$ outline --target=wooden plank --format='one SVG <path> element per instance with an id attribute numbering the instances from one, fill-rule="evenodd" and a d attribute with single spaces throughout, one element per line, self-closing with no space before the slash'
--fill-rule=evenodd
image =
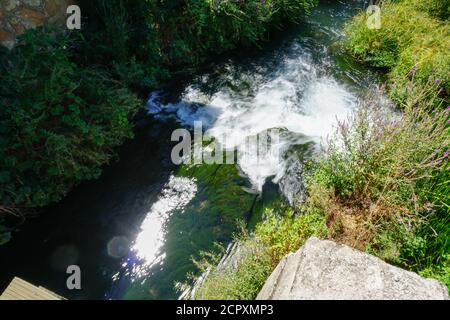
<path id="1" fill-rule="evenodd" d="M 14 296 L 13 296 L 8 293 L 4 293 L 4 294 L 0 296 L 0 300 L 14 300 Z"/>
<path id="2" fill-rule="evenodd" d="M 20 292 L 13 288 L 9 288 L 7 292 L 10 296 L 18 298 L 16 299 L 19 300 L 28 300 L 30 298 L 27 294 L 27 293 Z"/>
<path id="3" fill-rule="evenodd" d="M 45 291 L 36 287 L 32 286 L 15 283 L 11 286 L 11 290 L 12 290 L 20 294 L 32 296 L 38 295 L 45 296 L 52 296 Z"/>
<path id="4" fill-rule="evenodd" d="M 19 292 L 22 291 L 26 292 L 34 289 L 34 286 L 21 280 L 20 278 L 14 278 L 12 282 L 10 284 L 10 289 L 14 289 Z"/>
<path id="5" fill-rule="evenodd" d="M 56 299 L 52 296 L 46 292 L 37 288 L 30 284 L 18 278 L 14 278 L 10 285 L 6 290 L 7 293 L 9 293 L 9 296 L 15 297 L 19 300 L 41 300 Z"/>
<path id="6" fill-rule="evenodd" d="M 10 292 L 13 296 L 14 295 L 23 300 L 51 300 L 58 299 L 53 296 L 48 294 L 44 291 L 40 290 L 36 290 L 36 288 L 30 289 L 28 291 L 19 289 L 17 287 L 15 288 L 11 288 Z"/>
<path id="7" fill-rule="evenodd" d="M 59 296 L 48 290 L 42 287 L 37 287 L 17 277 L 15 277 L 11 282 L 4 292 L 0 297 L 0 300 L 61 300 L 65 298 Z"/>
<path id="8" fill-rule="evenodd" d="M 14 278 L 7 289 L 7 291 L 11 292 L 11 294 L 17 296 L 18 298 L 25 299 L 33 299 L 36 295 L 36 291 L 35 287 L 19 278 Z"/>

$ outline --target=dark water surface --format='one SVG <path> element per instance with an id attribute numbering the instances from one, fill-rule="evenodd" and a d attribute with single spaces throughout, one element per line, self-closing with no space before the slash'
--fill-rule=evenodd
<path id="1" fill-rule="evenodd" d="M 343 23 L 367 5 L 366 1 L 322 1 L 306 22 L 257 52 L 241 53 L 238 57 L 219 63 L 210 71 L 185 84 L 178 95 L 168 90 L 153 95 L 147 106 L 151 114 L 137 126 L 135 139 L 126 143 L 119 152 L 120 160 L 106 168 L 100 179 L 84 183 L 71 192 L 66 199 L 20 226 L 9 243 L 0 247 L 0 292 L 16 276 L 54 291 L 70 299 L 157 299 L 178 298 L 175 282 L 185 282 L 187 273 L 194 270 L 191 258 L 203 250 L 211 250 L 214 242 L 229 243 L 236 228 L 235 220 L 254 221 L 265 202 L 261 194 L 271 180 L 287 198 L 294 197 L 301 187 L 291 173 L 297 170 L 291 153 L 316 144 L 330 132 L 337 117 L 344 117 L 354 108 L 358 96 L 377 80 L 376 76 L 356 64 L 336 42 L 342 38 Z M 232 147 L 239 146 L 243 137 L 251 136 L 272 128 L 284 129 L 280 143 L 285 153 L 282 162 L 274 158 L 256 166 L 251 155 L 237 165 L 177 167 L 170 160 L 172 131 L 179 127 L 188 127 L 200 119 L 218 141 L 223 133 L 232 138 L 226 142 Z M 66 287 L 66 267 L 73 264 L 79 265 L 82 272 L 82 290 L 69 291 Z"/>

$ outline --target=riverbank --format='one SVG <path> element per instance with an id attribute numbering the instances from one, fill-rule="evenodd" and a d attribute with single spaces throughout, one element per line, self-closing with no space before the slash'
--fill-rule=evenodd
<path id="1" fill-rule="evenodd" d="M 447 99 L 448 59 L 439 52 L 449 52 L 448 39 L 442 29 L 448 30 L 448 21 L 435 17 L 440 1 L 414 1 L 414 7 L 419 19 L 411 18 L 410 1 L 402 1 L 396 4 L 386 3 L 381 7 L 382 30 L 367 30 L 365 13 L 360 13 L 348 26 L 347 49 L 372 66 L 390 68 L 388 93 L 401 105 L 401 111 L 393 111 L 383 105 L 383 92 L 375 91 L 363 98 L 348 121 L 340 121 L 334 133 L 327 142 L 325 154 L 308 163 L 309 172 L 306 181 L 308 200 L 291 207 L 267 209 L 265 220 L 258 224 L 253 234 L 245 232 L 235 240 L 242 247 L 240 261 L 234 268 L 217 268 L 214 259 L 205 259 L 201 266 L 210 273 L 196 293 L 196 299 L 254 299 L 269 275 L 285 255 L 296 251 L 311 236 L 333 240 L 375 255 L 390 263 L 440 281 L 450 287 L 450 245 L 448 235 L 450 231 L 449 164 L 449 110 L 443 102 Z M 424 27 L 420 34 L 411 33 L 403 18 L 411 24 Z M 422 47 L 428 37 L 432 37 L 434 51 Z M 402 60 L 406 56 L 418 58 L 422 63 Z M 404 40 L 411 36 L 415 37 L 419 42 Z M 398 91 L 406 86 L 408 95 Z M 435 52 L 427 60 L 423 54 Z"/>

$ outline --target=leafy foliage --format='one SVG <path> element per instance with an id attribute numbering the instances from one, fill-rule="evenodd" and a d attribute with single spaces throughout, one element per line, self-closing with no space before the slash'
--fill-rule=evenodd
<path id="1" fill-rule="evenodd" d="M 31 207 L 42 206 L 61 199 L 73 185 L 79 181 L 98 177 L 102 165 L 108 162 L 111 157 L 112 148 L 122 143 L 124 139 L 133 135 L 130 120 L 140 103 L 136 96 L 110 77 L 106 72 L 92 68 L 80 69 L 72 60 L 71 52 L 67 49 L 75 43 L 65 36 L 52 37 L 48 28 L 28 31 L 12 51 L 2 53 L 0 71 L 2 86 L 0 90 L 1 103 L 0 114 L 0 202 L 6 206 L 20 206 Z"/>
<path id="2" fill-rule="evenodd" d="M 407 96 L 412 94 L 411 88 L 408 84 L 409 80 L 413 78 L 416 88 L 418 84 L 426 86 L 429 81 L 435 81 L 440 85 L 436 89 L 442 101 L 448 100 L 450 89 L 450 61 L 447 56 L 450 49 L 450 41 L 448 35 L 448 20 L 439 20 L 435 16 L 442 16 L 442 13 L 436 14 L 432 12 L 448 12 L 449 2 L 437 0 L 423 0 L 405 1 L 384 1 L 381 10 L 381 29 L 368 29 L 366 22 L 366 15 L 362 13 L 356 17 L 347 27 L 348 38 L 347 45 L 351 53 L 363 61 L 375 67 L 385 68 L 390 71 L 390 94 L 395 101 L 402 102 L 406 100 Z"/>
<path id="3" fill-rule="evenodd" d="M 246 1 L 236 0 L 177 0 L 165 1 L 149 0 L 143 1 L 99 0 L 94 2 L 85 0 L 81 4 L 93 19 L 88 25 L 90 31 L 87 41 L 93 45 L 86 46 L 90 63 L 103 63 L 109 60 L 120 76 L 126 75 L 128 69 L 146 71 L 140 73 L 132 72 L 134 85 L 155 85 L 159 79 L 166 79 L 170 72 L 178 73 L 187 66 L 194 66 L 217 55 L 240 46 L 253 45 L 267 37 L 270 28 L 281 27 L 286 24 L 299 21 L 317 1 L 313 0 L 250 0 Z"/>

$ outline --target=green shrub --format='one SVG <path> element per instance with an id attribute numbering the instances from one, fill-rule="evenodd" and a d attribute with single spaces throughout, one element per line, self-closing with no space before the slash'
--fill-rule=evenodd
<path id="1" fill-rule="evenodd" d="M 374 101 L 364 102 L 349 122 L 341 122 L 336 131 L 335 137 L 329 141 L 328 150 L 328 158 L 319 165 L 317 176 L 328 178 L 325 182 L 329 187 L 333 187 L 338 197 L 344 197 L 377 199 L 381 196 L 392 204 L 405 204 L 412 200 L 412 193 L 420 178 L 433 176 L 434 170 L 440 171 L 447 160 L 442 158 L 448 147 L 449 132 L 446 111 L 439 111 L 433 112 L 433 104 L 427 105 L 423 101 L 418 107 L 417 94 L 404 104 L 404 115 L 398 115 L 379 106 L 377 102 L 378 98 L 373 96 Z M 389 191 L 394 189 L 394 193 L 390 194 Z"/>
<path id="2" fill-rule="evenodd" d="M 183 0 L 159 1 L 154 0 L 140 1 L 108 0 L 91 1 L 83 0 L 81 5 L 90 18 L 87 22 L 85 37 L 87 43 L 83 48 L 83 56 L 88 57 L 86 63 L 91 64 L 111 64 L 116 72 L 115 76 L 141 89 L 156 86 L 159 80 L 169 78 L 169 72 L 179 73 L 184 69 L 198 64 L 217 55 L 240 46 L 254 45 L 268 36 L 269 29 L 299 21 L 318 0 L 269 0 L 265 1 L 255 0 L 242 1 L 230 0 L 209 0 L 187 1 Z M 134 76 L 130 80 L 129 69 Z"/>
<path id="3" fill-rule="evenodd" d="M 299 21 L 317 1 L 313 0 L 269 0 L 265 1 L 253 0 L 245 1 L 225 0 L 221 1 L 211 0 L 175 2 L 179 5 L 166 5 L 158 8 L 157 22 L 160 26 L 161 40 L 161 49 L 165 58 L 171 65 L 177 65 L 197 63 L 203 60 L 211 54 L 219 54 L 227 50 L 234 49 L 238 45 L 254 44 L 266 37 L 269 28 L 280 27 L 286 23 Z"/>
<path id="4" fill-rule="evenodd" d="M 426 12 L 431 16 L 443 20 L 448 20 L 450 16 L 450 1 L 448 0 L 417 0 L 413 3 L 416 5 L 417 9 Z"/>
<path id="5" fill-rule="evenodd" d="M 261 223 L 257 225 L 255 232 L 255 236 L 266 249 L 271 260 L 274 269 L 281 259 L 286 255 L 299 249 L 304 243 L 308 239 L 313 236 L 323 238 L 327 236 L 326 219 L 324 215 L 314 212 L 310 212 L 298 215 L 294 213 L 293 209 L 289 208 L 281 215 L 275 213 L 273 209 L 267 209 L 265 213 L 266 219 Z"/>
<path id="6" fill-rule="evenodd" d="M 91 68 L 79 68 L 73 61 L 72 53 L 69 49 L 75 42 L 65 36 L 53 36 L 51 30 L 44 28 L 26 31 L 13 51 L 2 53 L 0 68 L 1 87 L 0 92 L 0 202 L 5 206 L 39 207 L 61 199 L 74 184 L 86 179 L 91 179 L 99 176 L 101 166 L 109 161 L 113 153 L 113 149 L 133 134 L 130 120 L 140 103 L 136 96 L 115 81 L 104 70 Z"/>
<path id="7" fill-rule="evenodd" d="M 420 84 L 425 86 L 429 81 L 436 81 L 440 85 L 435 89 L 440 95 L 442 100 L 447 100 L 450 92 L 450 61 L 447 56 L 450 49 L 450 39 L 448 35 L 448 21 L 441 21 L 427 14 L 423 8 L 431 9 L 440 6 L 444 2 L 433 0 L 417 0 L 413 1 L 384 1 L 381 8 L 381 29 L 368 29 L 366 22 L 366 16 L 363 12 L 357 16 L 348 24 L 346 31 L 348 35 L 347 46 L 352 54 L 361 60 L 375 67 L 386 68 L 389 72 L 391 97 L 396 101 L 402 103 L 411 94 L 407 85 L 410 79 L 414 79 L 416 86 Z"/>
<path id="8" fill-rule="evenodd" d="M 261 248 L 261 244 L 255 239 L 245 235 L 237 242 L 242 249 L 239 263 L 236 268 L 228 267 L 218 270 L 216 269 L 217 259 L 214 259 L 214 265 L 210 262 L 206 264 L 211 270 L 206 280 L 200 287 L 195 296 L 197 300 L 254 300 L 272 271 L 272 265 L 268 253 Z"/>

